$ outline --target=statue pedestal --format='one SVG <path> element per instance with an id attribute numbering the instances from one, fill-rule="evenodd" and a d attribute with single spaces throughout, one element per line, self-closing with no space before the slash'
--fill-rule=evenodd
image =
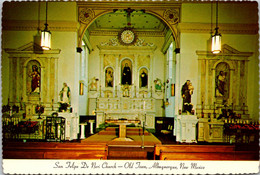
<path id="1" fill-rule="evenodd" d="M 174 124 L 174 135 L 176 136 L 176 140 L 177 142 L 186 143 L 195 143 L 197 142 L 196 137 L 196 125 L 198 121 L 197 116 L 193 115 L 178 115 L 175 117 Z"/>

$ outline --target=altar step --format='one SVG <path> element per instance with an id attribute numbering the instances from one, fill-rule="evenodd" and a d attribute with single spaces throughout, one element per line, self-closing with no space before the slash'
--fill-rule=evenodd
<path id="1" fill-rule="evenodd" d="M 119 128 L 117 127 L 107 127 L 106 129 L 99 132 L 98 134 L 101 135 L 118 135 L 119 131 Z M 126 134 L 129 135 L 143 135 L 143 129 L 138 127 L 127 127 Z M 149 132 L 145 130 L 144 135 L 150 135 L 150 133 Z"/>
<path id="2" fill-rule="evenodd" d="M 141 148 L 140 146 L 138 147 L 131 147 L 129 144 L 129 147 L 125 146 L 126 147 L 114 146 L 109 146 L 108 151 L 108 155 L 107 159 L 114 160 L 149 160 L 153 158 L 153 155 L 154 147 L 147 147 Z"/>

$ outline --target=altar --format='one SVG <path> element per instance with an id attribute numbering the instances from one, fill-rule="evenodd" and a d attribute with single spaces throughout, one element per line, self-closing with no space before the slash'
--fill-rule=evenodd
<path id="1" fill-rule="evenodd" d="M 101 97 L 97 99 L 97 105 L 96 114 L 97 118 L 96 127 L 103 123 L 107 120 L 117 120 L 121 118 L 124 118 L 128 120 L 140 120 L 141 123 L 145 122 L 146 128 L 154 128 L 155 124 L 155 100 L 152 98 L 134 98 L 114 97 L 109 98 Z"/>
<path id="2" fill-rule="evenodd" d="M 176 136 L 176 140 L 177 142 L 186 143 L 196 143 L 196 132 L 197 130 L 196 125 L 198 121 L 197 116 L 193 115 L 177 115 L 174 120 L 174 135 Z"/>
<path id="3" fill-rule="evenodd" d="M 109 123 L 117 125 L 119 125 L 119 137 L 112 140 L 115 141 L 134 141 L 130 138 L 127 138 L 126 135 L 126 126 L 130 124 L 136 124 L 140 123 L 140 120 L 125 120 L 127 119 L 122 120 L 118 119 L 120 120 L 113 120 L 109 119 L 105 121 L 105 123 Z"/>

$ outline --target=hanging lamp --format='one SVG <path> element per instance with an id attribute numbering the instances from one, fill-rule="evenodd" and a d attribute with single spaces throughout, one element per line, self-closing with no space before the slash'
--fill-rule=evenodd
<path id="1" fill-rule="evenodd" d="M 218 23 L 218 0 L 216 3 L 216 24 L 215 33 L 212 37 L 212 46 L 211 50 L 213 54 L 216 54 L 221 52 L 221 34 L 217 31 L 219 30 Z"/>
<path id="2" fill-rule="evenodd" d="M 47 16 L 48 12 L 47 14 L 48 10 L 48 4 L 46 1 L 46 21 L 44 25 L 45 25 L 44 31 L 43 29 L 41 32 L 41 46 L 43 50 L 50 50 L 51 48 L 51 33 L 48 29 Z"/>

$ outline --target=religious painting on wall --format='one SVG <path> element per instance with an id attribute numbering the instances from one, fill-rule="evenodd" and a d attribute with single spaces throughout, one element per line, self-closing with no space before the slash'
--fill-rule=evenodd
<path id="1" fill-rule="evenodd" d="M 105 87 L 113 87 L 113 78 L 114 80 L 113 75 L 113 69 L 111 67 L 107 67 L 109 68 L 106 68 L 105 73 Z"/>
<path id="2" fill-rule="evenodd" d="M 26 85 L 27 93 L 29 94 L 36 93 L 34 94 L 39 94 L 40 92 L 41 80 L 40 63 L 36 60 L 32 60 L 28 62 L 27 67 L 27 74 Z"/>
<path id="3" fill-rule="evenodd" d="M 141 68 L 139 73 L 140 77 L 139 84 L 140 88 L 147 88 L 148 86 L 148 70 L 145 68 Z"/>
<path id="4" fill-rule="evenodd" d="M 122 70 L 121 77 L 121 84 L 124 85 L 131 85 L 132 83 L 132 62 L 128 59 L 126 59 L 122 61 L 121 64 L 121 72 Z"/>
<path id="5" fill-rule="evenodd" d="M 223 97 L 224 99 L 228 99 L 229 95 L 229 79 L 230 74 L 229 69 L 229 65 L 227 63 L 223 62 L 217 65 L 215 70 L 216 74 L 215 81 L 215 96 L 218 97 Z"/>

